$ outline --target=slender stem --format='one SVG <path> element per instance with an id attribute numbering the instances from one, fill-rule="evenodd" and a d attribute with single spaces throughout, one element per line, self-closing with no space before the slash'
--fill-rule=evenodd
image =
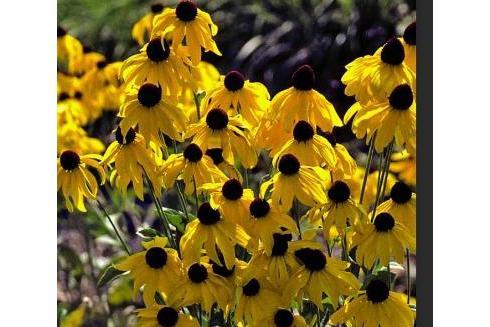
<path id="1" fill-rule="evenodd" d="M 410 304 L 411 289 L 410 276 L 410 252 L 407 248 L 406 252 L 407 262 L 406 261 L 407 269 L 407 304 Z"/>
<path id="2" fill-rule="evenodd" d="M 186 198 L 183 191 L 182 192 L 182 188 L 178 180 L 175 183 L 177 190 L 180 203 L 186 219 L 186 223 L 190 221 L 188 212 L 187 207 L 187 203 Z"/>
<path id="3" fill-rule="evenodd" d="M 376 210 L 379 203 L 384 197 L 384 192 L 386 188 L 388 173 L 391 160 L 391 155 L 394 145 L 392 141 L 385 151 L 385 156 L 380 157 L 380 169 L 378 172 L 378 184 L 376 197 L 373 209 L 373 213 L 371 219 L 373 222 L 376 215 Z M 384 157 L 384 161 L 383 158 Z"/>
<path id="4" fill-rule="evenodd" d="M 198 121 L 199 120 L 201 119 L 200 108 L 200 104 L 198 99 L 197 94 L 196 94 L 193 92 L 194 101 L 196 108 Z"/>
<path id="5" fill-rule="evenodd" d="M 244 176 L 245 188 L 249 188 L 249 181 L 248 170 L 244 167 L 243 166 L 244 172 Z"/>
<path id="6" fill-rule="evenodd" d="M 321 324 L 320 310 L 318 306 L 316 307 L 317 323 L 317 327 L 321 327 L 320 323 Z"/>
<path id="7" fill-rule="evenodd" d="M 111 225 L 121 244 L 129 256 L 130 255 L 131 255 L 129 248 L 126 243 L 123 239 L 118 230 L 116 226 L 112 220 L 110 216 L 104 207 L 98 199 L 96 199 L 97 203 L 98 203 L 99 207 L 103 212 L 109 221 Z"/>
<path id="8" fill-rule="evenodd" d="M 362 204 L 364 199 L 365 189 L 367 184 L 367 180 L 372 162 L 374 150 L 374 140 L 376 136 L 375 134 L 370 141 L 370 146 L 369 146 L 367 162 L 363 179 L 360 196 L 359 203 Z"/>

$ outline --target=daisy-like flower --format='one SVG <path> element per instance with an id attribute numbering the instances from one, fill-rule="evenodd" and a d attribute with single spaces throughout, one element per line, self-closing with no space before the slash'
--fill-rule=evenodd
<path id="1" fill-rule="evenodd" d="M 124 137 L 120 127 L 118 127 L 115 133 L 116 140 L 112 143 L 108 147 L 101 162 L 102 165 L 110 165 L 114 163 L 114 168 L 110 176 L 110 180 L 123 195 L 126 196 L 128 187 L 131 182 L 138 198 L 144 200 L 144 182 L 145 172 L 151 182 L 157 195 L 161 195 L 162 181 L 158 174 L 158 170 L 154 154 L 147 148 L 144 138 L 139 134 L 135 132 L 133 128 L 129 129 Z"/>
<path id="2" fill-rule="evenodd" d="M 303 65 L 296 70 L 292 76 L 292 87 L 282 91 L 275 95 L 271 102 L 269 111 L 267 113 L 269 119 L 282 122 L 284 128 L 288 132 L 292 130 L 295 123 L 301 120 L 309 122 L 314 128 L 318 127 L 327 132 L 331 132 L 334 126 L 342 126 L 342 122 L 335 110 L 333 106 L 324 96 L 314 89 L 316 78 L 313 69 L 307 65 Z"/>
<path id="3" fill-rule="evenodd" d="M 212 208 L 209 202 L 205 202 L 198 207 L 197 218 L 187 224 L 185 232 L 180 241 L 180 245 L 184 260 L 184 264 L 187 265 L 191 262 L 199 260 L 201 256 L 201 251 L 204 247 L 209 258 L 216 262 L 220 262 L 218 251 L 220 251 L 224 260 L 225 266 L 231 270 L 235 262 L 235 245 L 238 244 L 245 248 L 249 248 L 254 246 L 254 242 L 241 226 L 222 218 L 220 212 Z"/>
<path id="4" fill-rule="evenodd" d="M 237 321 L 252 323 L 271 315 L 280 304 L 281 299 L 279 294 L 267 280 L 259 278 L 248 278 L 243 281 L 241 286 L 237 290 L 237 305 L 235 315 Z"/>
<path id="5" fill-rule="evenodd" d="M 153 21 L 154 17 L 162 12 L 164 8 L 163 4 L 159 3 L 155 3 L 151 5 L 151 11 L 146 14 L 135 23 L 132 28 L 131 33 L 133 39 L 141 46 L 147 42 L 149 37 L 152 33 Z"/>
<path id="6" fill-rule="evenodd" d="M 122 95 L 118 94 L 117 98 L 110 101 L 106 98 L 109 95 L 114 96 L 114 94 L 107 94 L 108 86 L 120 86 L 120 82 L 118 78 L 122 62 L 114 62 L 110 63 L 104 60 L 100 61 L 82 77 L 82 82 L 84 86 L 87 97 L 94 101 L 99 110 L 96 113 L 100 115 L 101 111 L 107 102 L 116 102 L 119 106 L 119 101 Z"/>
<path id="7" fill-rule="evenodd" d="M 339 143 L 338 143 L 334 133 L 320 133 L 320 135 L 324 136 L 329 142 L 332 147 L 333 147 L 336 159 L 336 163 L 332 170 L 333 178 L 336 179 L 347 179 L 352 178 L 356 170 L 357 165 L 355 159 L 351 156 L 346 147 Z"/>
<path id="8" fill-rule="evenodd" d="M 273 311 L 271 315 L 266 317 L 262 320 L 257 322 L 252 322 L 251 325 L 253 327 L 307 327 L 308 325 L 305 320 L 301 315 L 297 313 L 293 313 L 292 310 L 289 310 L 283 307 L 280 307 Z"/>
<path id="9" fill-rule="evenodd" d="M 327 256 L 320 248 L 318 243 L 310 241 L 297 241 L 289 245 L 294 249 L 294 253 L 300 265 L 291 277 L 284 289 L 283 299 L 291 299 L 298 295 L 301 299 L 301 293 L 319 307 L 321 307 L 321 302 L 324 294 L 328 295 L 335 308 L 338 304 L 338 300 L 341 295 L 352 295 L 356 294 L 360 286 L 356 277 L 351 273 L 345 270 L 349 267 L 349 263 L 340 260 L 336 258 Z"/>
<path id="10" fill-rule="evenodd" d="M 368 55 L 357 59 L 350 63 L 346 67 L 347 71 L 342 77 L 342 83 L 346 84 L 345 95 L 354 96 L 358 102 L 365 104 L 378 98 L 384 99 L 397 86 L 401 84 L 407 84 L 414 89 L 416 78 L 415 74 L 404 61 L 405 57 L 405 53 L 404 48 L 400 40 L 396 38 L 392 38 L 384 45 L 377 50 L 374 55 Z"/>
<path id="11" fill-rule="evenodd" d="M 406 248 L 415 253 L 415 231 L 404 225 L 399 222 L 396 217 L 387 212 L 381 212 L 375 217 L 373 222 L 362 227 L 362 232 L 358 232 L 353 236 L 352 247 L 357 246 L 356 255 L 356 260 L 366 268 L 371 268 L 378 259 L 380 264 L 386 266 L 392 258 L 399 263 L 403 262 Z"/>
<path id="12" fill-rule="evenodd" d="M 256 82 L 251 82 L 244 77 L 239 71 L 232 70 L 217 83 L 216 87 L 207 94 L 203 101 L 204 105 L 204 113 L 214 108 L 222 108 L 229 111 L 230 115 L 241 114 L 248 123 L 254 126 L 257 125 L 265 110 L 269 103 L 270 96 L 267 89 L 262 83 Z"/>
<path id="13" fill-rule="evenodd" d="M 267 110 L 266 112 L 260 121 L 258 125 L 255 130 L 254 140 L 256 148 L 263 148 L 270 151 L 276 151 L 292 138 L 292 130 L 286 131 L 284 128 L 282 122 L 278 121 L 274 121 L 268 118 L 269 114 Z"/>
<path id="14" fill-rule="evenodd" d="M 79 76 L 83 75 L 93 69 L 97 67 L 97 65 L 102 66 L 108 65 L 106 59 L 104 55 L 96 51 L 92 48 L 88 46 L 83 46 L 82 51 L 82 55 L 77 57 L 73 60 L 69 62 L 68 69 L 69 73 L 75 74 Z"/>
<path id="15" fill-rule="evenodd" d="M 59 26 L 57 28 L 57 56 L 60 61 L 69 63 L 77 59 L 82 56 L 83 47 L 80 41 L 74 37 L 72 35 L 68 34 L 66 30 Z"/>
<path id="16" fill-rule="evenodd" d="M 317 226 L 322 226 L 325 234 L 325 238 L 329 240 L 328 236 L 330 232 L 331 227 L 334 226 L 340 235 L 344 235 L 346 229 L 348 225 L 357 228 L 367 222 L 367 217 L 361 208 L 352 197 L 349 186 L 343 181 L 337 179 L 330 187 L 327 192 L 328 201 L 323 205 L 310 209 L 306 216 L 310 223 Z"/>
<path id="17" fill-rule="evenodd" d="M 93 153 L 98 154 L 104 151 L 105 147 L 104 143 L 100 140 L 96 138 L 89 137 L 84 129 L 76 124 L 72 123 L 67 123 L 57 127 L 57 148 L 58 154 L 66 150 L 72 150 L 80 154 L 86 154 Z"/>
<path id="18" fill-rule="evenodd" d="M 416 73 L 416 21 L 407 26 L 405 30 L 401 41 L 403 45 L 405 53 L 405 63 Z"/>
<path id="19" fill-rule="evenodd" d="M 270 153 L 273 157 L 273 165 L 276 165 L 277 161 L 283 154 L 290 153 L 296 156 L 302 165 L 311 166 L 326 166 L 330 169 L 335 169 L 337 160 L 334 148 L 329 141 L 323 137 L 315 133 L 315 129 L 307 122 L 302 120 L 297 122 L 293 130 L 293 137 L 279 149 Z"/>
<path id="20" fill-rule="evenodd" d="M 209 14 L 199 9 L 193 1 L 187 0 L 179 2 L 175 9 L 166 8 L 163 12 L 155 17 L 153 23 L 152 37 L 163 34 L 172 28 L 172 46 L 176 52 L 182 44 L 185 37 L 185 44 L 188 48 L 193 65 L 197 65 L 201 60 L 201 47 L 206 51 L 210 51 L 218 55 L 222 55 L 212 37 L 217 34 L 218 28 L 213 22 Z"/>
<path id="21" fill-rule="evenodd" d="M 277 167 L 279 171 L 272 178 L 261 185 L 262 198 L 272 184 L 272 204 L 278 207 L 281 211 L 286 212 L 292 207 L 293 199 L 297 198 L 299 202 L 307 206 L 313 207 L 327 201 L 325 194 L 325 190 L 330 180 L 329 174 L 323 169 L 319 167 L 302 166 L 297 158 L 293 155 L 288 153 L 283 155 L 277 162 Z"/>
<path id="22" fill-rule="evenodd" d="M 273 250 L 274 244 L 274 233 L 280 233 L 285 229 L 297 234 L 299 234 L 296 224 L 293 219 L 284 212 L 281 211 L 271 203 L 272 202 L 259 197 L 250 202 L 248 209 L 249 211 L 249 218 L 245 226 L 252 237 L 261 241 L 265 252 L 270 256 Z"/>
<path id="23" fill-rule="evenodd" d="M 262 243 L 258 250 L 253 255 L 244 274 L 246 277 L 248 272 L 249 273 L 261 278 L 267 278 L 275 288 L 280 289 L 284 288 L 291 275 L 299 266 L 294 256 L 294 252 L 289 249 L 289 243 L 292 239 L 292 234 L 280 231 L 282 233 L 273 233 L 272 236 L 273 241 L 272 243 L 271 252 L 267 251 Z"/>
<path id="24" fill-rule="evenodd" d="M 402 147 L 415 137 L 416 125 L 416 105 L 411 87 L 407 84 L 402 84 L 395 87 L 387 98 L 383 100 L 371 102 L 365 105 L 358 102 L 351 107 L 346 113 L 344 120 L 347 123 L 353 116 L 352 129 L 358 139 L 363 139 L 366 135 L 366 142 L 370 142 L 371 138 L 375 136 L 374 143 L 375 150 L 379 153 L 394 139 L 396 145 Z"/>
<path id="25" fill-rule="evenodd" d="M 119 263 L 115 265 L 115 268 L 122 271 L 129 271 L 129 275 L 134 281 L 134 286 L 133 290 L 135 298 L 142 285 L 144 286 L 143 293 L 143 299 L 146 306 L 151 305 L 155 302 L 154 297 L 157 291 L 162 293 L 164 299 L 171 295 L 176 283 L 182 279 L 183 272 L 177 250 L 167 247 L 167 237 L 155 237 L 154 239 L 146 242 L 141 242 L 144 250 L 127 257 Z"/>
<path id="26" fill-rule="evenodd" d="M 215 166 L 217 166 L 224 174 L 230 178 L 237 179 L 242 183 L 243 179 L 237 168 L 233 165 L 227 162 L 223 157 L 223 149 L 219 148 L 211 148 L 213 149 L 208 148 L 205 153 L 205 155 L 211 158 Z"/>
<path id="27" fill-rule="evenodd" d="M 395 153 L 391 156 L 390 171 L 396 174 L 400 180 L 410 185 L 415 186 L 416 184 L 416 157 L 407 151 L 403 151 L 401 152 Z"/>
<path id="28" fill-rule="evenodd" d="M 75 208 L 82 212 L 86 212 L 84 201 L 85 198 L 94 200 L 98 192 L 98 184 L 96 178 L 89 169 L 91 167 L 97 171 L 101 180 L 102 185 L 105 181 L 105 171 L 99 163 L 101 156 L 94 154 L 89 154 L 80 156 L 77 152 L 70 150 L 64 150 L 61 154 L 57 161 L 58 170 L 57 173 L 57 190 L 61 189 L 64 197 L 67 209 L 72 213 Z"/>
<path id="29" fill-rule="evenodd" d="M 249 204 L 254 200 L 254 192 L 250 189 L 244 189 L 240 181 L 232 178 L 223 183 L 208 183 L 203 185 L 201 189 L 210 196 L 210 204 L 213 209 L 219 209 L 224 219 L 245 226 L 248 221 Z"/>
<path id="30" fill-rule="evenodd" d="M 380 204 L 378 208 L 378 212 L 386 212 L 397 218 L 401 224 L 405 225 L 409 230 L 416 231 L 416 194 L 411 191 L 410 187 L 406 184 L 402 182 L 397 182 L 391 189 L 390 195 L 390 199 Z"/>
<path id="31" fill-rule="evenodd" d="M 200 146 L 203 152 L 210 148 L 219 148 L 223 149 L 223 156 L 227 162 L 234 164 L 237 156 L 245 168 L 253 168 L 257 162 L 257 154 L 252 143 L 250 133 L 251 127 L 239 114 L 230 118 L 225 110 L 218 108 L 213 108 L 198 123 L 190 125 L 185 135 L 185 138 L 192 138 L 192 142 Z"/>
<path id="32" fill-rule="evenodd" d="M 173 154 L 169 156 L 162 166 L 162 170 L 164 183 L 167 188 L 171 188 L 179 177 L 183 178 L 185 185 L 185 193 L 190 195 L 195 191 L 194 186 L 199 190 L 200 187 L 206 183 L 217 183 L 224 182 L 228 179 L 221 170 L 214 166 L 212 160 L 208 157 L 203 155 L 201 148 L 198 145 L 191 143 L 184 149 L 183 153 Z"/>
<path id="33" fill-rule="evenodd" d="M 376 197 L 377 189 L 377 185 L 379 177 L 379 171 L 377 170 L 368 174 L 363 200 L 362 204 L 367 208 L 371 207 L 374 203 Z M 360 193 L 362 186 L 364 175 L 366 172 L 364 168 L 359 166 L 355 171 L 354 175 L 349 179 L 344 180 L 349 186 L 354 198 L 358 201 L 360 201 Z M 396 177 L 393 174 L 389 173 L 386 180 L 386 189 L 390 189 L 397 181 Z"/>
<path id="34" fill-rule="evenodd" d="M 126 134 L 130 127 L 138 126 L 140 135 L 141 133 L 147 142 L 152 141 L 161 144 L 160 136 L 160 132 L 165 134 L 175 140 L 182 141 L 182 133 L 185 129 L 187 124 L 187 120 L 181 109 L 162 98 L 162 87 L 149 83 L 145 83 L 138 88 L 134 87 L 128 92 L 125 102 L 121 107 L 119 114 L 122 118 L 120 125 L 123 134 Z"/>
<path id="35" fill-rule="evenodd" d="M 143 46 L 139 53 L 132 56 L 125 60 L 121 68 L 121 75 L 125 83 L 129 85 L 133 83 L 137 85 L 141 85 L 145 82 L 160 86 L 164 95 L 176 97 L 182 93 L 184 81 L 191 81 L 191 75 L 189 70 L 180 57 L 176 56 L 165 39 L 159 37 L 151 40 L 147 44 Z"/>
<path id="36" fill-rule="evenodd" d="M 211 265 L 204 262 L 196 262 L 187 267 L 183 282 L 177 284 L 173 296 L 179 300 L 180 297 L 182 306 L 192 305 L 197 303 L 202 304 L 204 311 L 210 313 L 212 306 L 216 303 L 221 309 L 225 310 L 233 295 L 229 284 L 225 279 L 225 278 L 213 272 Z"/>
<path id="37" fill-rule="evenodd" d="M 410 308 L 407 304 L 403 294 L 390 291 L 388 286 L 384 281 L 377 279 L 373 279 L 368 285 L 365 291 L 362 291 L 358 297 L 349 297 L 344 305 L 335 312 L 330 318 L 331 325 L 348 324 L 350 323 L 356 326 L 372 326 L 395 327 L 410 327 L 414 326 L 414 316 Z"/>
<path id="38" fill-rule="evenodd" d="M 179 327 L 198 327 L 200 326 L 197 320 L 190 315 L 182 312 L 180 308 L 172 306 L 166 305 L 159 305 L 155 304 L 146 308 L 136 310 L 138 321 L 135 327 L 160 327 L 164 326 Z"/>

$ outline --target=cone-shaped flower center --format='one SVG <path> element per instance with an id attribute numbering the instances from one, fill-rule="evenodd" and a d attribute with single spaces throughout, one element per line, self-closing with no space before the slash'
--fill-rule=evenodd
<path id="1" fill-rule="evenodd" d="M 243 188 L 241 184 L 238 180 L 234 179 L 229 179 L 229 180 L 225 182 L 222 188 L 222 193 L 225 198 L 232 201 L 237 200 L 241 198 L 243 194 Z"/>
<path id="2" fill-rule="evenodd" d="M 153 247 L 148 250 L 147 251 L 145 255 L 145 260 L 148 266 L 149 266 L 154 269 L 159 269 L 163 267 L 166 264 L 167 260 L 167 254 L 165 250 L 163 248 L 159 247 Z"/>
<path id="3" fill-rule="evenodd" d="M 286 154 L 281 157 L 279 161 L 278 168 L 281 173 L 285 175 L 292 175 L 296 174 L 299 170 L 300 168 L 300 164 L 298 160 L 294 155 L 290 154 Z"/>
<path id="4" fill-rule="evenodd" d="M 260 284 L 257 279 L 253 278 L 247 283 L 247 284 L 243 286 L 243 294 L 247 296 L 253 296 L 257 295 L 260 289 Z"/>
<path id="5" fill-rule="evenodd" d="M 403 36 L 404 41 L 408 44 L 414 46 L 416 46 L 416 22 L 412 22 L 405 30 Z"/>
<path id="6" fill-rule="evenodd" d="M 384 212 L 377 215 L 374 221 L 374 224 L 377 232 L 387 232 L 393 229 L 394 225 L 395 225 L 395 221 L 392 215 L 388 213 Z"/>
<path id="7" fill-rule="evenodd" d="M 224 159 L 222 155 L 223 150 L 220 148 L 215 148 L 211 149 L 208 149 L 205 154 L 210 157 L 213 161 L 214 165 L 218 165 L 224 161 Z"/>
<path id="8" fill-rule="evenodd" d="M 225 77 L 224 82 L 225 87 L 230 91 L 234 92 L 239 90 L 243 88 L 245 82 L 244 77 L 240 72 L 233 70 L 228 73 Z"/>
<path id="9" fill-rule="evenodd" d="M 381 280 L 379 280 L 375 279 L 370 282 L 366 289 L 366 292 L 368 300 L 374 303 L 379 303 L 385 301 L 389 296 L 389 289 L 386 283 Z"/>
<path id="10" fill-rule="evenodd" d="M 161 38 L 153 38 L 148 44 L 146 50 L 147 57 L 152 61 L 155 62 L 160 62 L 166 60 L 169 56 L 170 52 L 170 48 L 166 40 L 163 40 L 163 43 Z"/>
<path id="11" fill-rule="evenodd" d="M 130 144 L 135 140 L 136 134 L 136 133 L 133 128 L 130 127 L 127 132 L 125 137 L 123 137 L 122 132 L 120 127 L 118 127 L 115 133 L 115 137 L 118 143 L 122 145 Z"/>
<path id="12" fill-rule="evenodd" d="M 293 87 L 299 90 L 305 91 L 310 90 L 313 88 L 316 80 L 315 74 L 311 66 L 307 65 L 304 65 L 300 67 L 293 73 L 292 78 L 292 83 Z"/>
<path id="13" fill-rule="evenodd" d="M 212 225 L 217 223 L 220 219 L 220 214 L 218 210 L 214 210 L 211 206 L 209 202 L 204 202 L 199 208 L 197 214 L 197 216 L 201 224 L 208 225 Z"/>
<path id="14" fill-rule="evenodd" d="M 165 307 L 161 309 L 160 309 L 157 314 L 157 319 L 159 326 L 166 327 L 173 327 L 177 324 L 179 317 L 178 312 L 174 309 L 170 307 Z"/>
<path id="15" fill-rule="evenodd" d="M 381 59 L 384 63 L 392 65 L 398 65 L 402 63 L 404 59 L 405 55 L 403 46 L 400 41 L 396 38 L 392 38 L 384 45 L 381 54 Z"/>
<path id="16" fill-rule="evenodd" d="M 162 95 L 162 91 L 161 87 L 150 83 L 146 83 L 141 86 L 138 91 L 138 100 L 141 105 L 146 107 L 149 108 L 154 106 L 160 102 Z"/>
<path id="17" fill-rule="evenodd" d="M 162 12 L 164 8 L 163 4 L 159 3 L 154 3 L 156 4 L 151 5 L 151 11 L 152 13 L 157 14 Z"/>
<path id="18" fill-rule="evenodd" d="M 390 196 L 393 201 L 398 204 L 404 204 L 408 202 L 411 198 L 412 196 L 412 192 L 409 186 L 402 182 L 398 182 L 392 187 L 391 191 Z"/>
<path id="19" fill-rule="evenodd" d="M 326 259 L 325 255 L 322 251 L 317 249 L 304 248 L 295 251 L 295 255 L 305 266 L 308 270 L 313 271 L 319 271 L 325 268 L 326 264 Z"/>
<path id="20" fill-rule="evenodd" d="M 270 207 L 269 203 L 265 200 L 260 198 L 256 198 L 250 203 L 249 210 L 251 215 L 256 218 L 262 218 L 266 216 L 269 212 L 270 211 Z"/>
<path id="21" fill-rule="evenodd" d="M 70 98 L 69 94 L 66 92 L 61 92 L 58 97 L 58 101 L 61 101 L 59 102 L 66 100 Z"/>
<path id="22" fill-rule="evenodd" d="M 182 1 L 177 5 L 176 10 L 176 15 L 178 19 L 185 22 L 189 22 L 194 20 L 196 18 L 197 14 L 197 7 L 195 3 L 191 1 Z"/>
<path id="23" fill-rule="evenodd" d="M 288 242 L 292 240 L 292 235 L 290 234 L 284 234 L 274 233 L 273 236 L 274 244 L 273 242 L 272 252 L 271 256 L 282 256 L 287 252 L 288 248 Z"/>
<path id="24" fill-rule="evenodd" d="M 183 154 L 184 158 L 191 162 L 197 162 L 201 160 L 203 155 L 202 151 L 198 145 L 193 143 L 190 143 L 184 150 Z"/>
<path id="25" fill-rule="evenodd" d="M 342 203 L 348 200 L 350 196 L 350 189 L 348 185 L 345 182 L 341 181 L 335 181 L 334 183 L 328 191 L 328 196 L 333 202 L 338 203 Z"/>
<path id="26" fill-rule="evenodd" d="M 397 110 L 402 111 L 409 109 L 413 102 L 413 93 L 411 87 L 407 84 L 402 84 L 395 87 L 389 97 L 389 102 L 392 107 Z"/>
<path id="27" fill-rule="evenodd" d="M 200 283 L 204 281 L 208 278 L 208 273 L 206 268 L 204 265 L 197 263 L 193 263 L 188 270 L 188 276 L 191 281 L 195 283 Z"/>
<path id="28" fill-rule="evenodd" d="M 57 38 L 59 38 L 65 36 L 67 34 L 66 30 L 59 26 L 57 28 Z"/>
<path id="29" fill-rule="evenodd" d="M 102 69 L 106 67 L 108 64 L 109 63 L 105 60 L 100 60 L 102 61 L 98 61 L 96 65 L 98 69 Z"/>
<path id="30" fill-rule="evenodd" d="M 288 310 L 284 309 L 281 309 L 277 310 L 274 316 L 274 320 L 275 326 L 280 327 L 290 327 L 293 325 L 294 319 L 293 314 Z"/>
<path id="31" fill-rule="evenodd" d="M 79 155 L 75 152 L 70 150 L 66 150 L 61 154 L 60 159 L 60 165 L 61 165 L 63 169 L 70 171 L 78 167 L 80 163 L 80 159 Z"/>
<path id="32" fill-rule="evenodd" d="M 80 91 L 76 91 L 74 95 L 74 98 L 78 100 L 81 100 L 83 97 L 83 93 Z"/>
<path id="33" fill-rule="evenodd" d="M 308 122 L 301 120 L 295 126 L 293 130 L 293 135 L 294 139 L 298 142 L 306 142 L 312 139 L 315 133 L 313 128 Z"/>
<path id="34" fill-rule="evenodd" d="M 229 121 L 227 113 L 223 110 L 219 108 L 215 108 L 210 111 L 209 112 L 206 117 L 206 122 L 209 128 L 213 130 L 221 130 L 227 127 Z"/>

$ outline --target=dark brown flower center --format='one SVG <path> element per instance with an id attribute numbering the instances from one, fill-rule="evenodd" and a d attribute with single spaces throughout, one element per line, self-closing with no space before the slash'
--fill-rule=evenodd
<path id="1" fill-rule="evenodd" d="M 220 148 L 215 148 L 211 149 L 208 149 L 205 154 L 210 157 L 213 161 L 214 165 L 218 165 L 224 161 L 224 159 L 222 155 L 223 150 Z"/>
<path id="2" fill-rule="evenodd" d="M 381 53 L 381 59 L 384 63 L 392 65 L 399 65 L 403 62 L 405 55 L 403 46 L 400 41 L 396 38 L 391 38 L 383 47 Z"/>
<path id="3" fill-rule="evenodd" d="M 118 127 L 115 133 L 115 137 L 118 143 L 122 145 L 125 145 L 130 144 L 135 140 L 136 134 L 135 130 L 133 128 L 129 128 L 127 132 L 125 137 L 123 137 L 122 132 L 120 127 Z"/>
<path id="4" fill-rule="evenodd" d="M 150 83 L 146 83 L 141 86 L 138 91 L 138 100 L 141 105 L 146 107 L 149 108 L 154 106 L 160 102 L 162 95 L 162 91 L 161 87 Z"/>
<path id="5" fill-rule="evenodd" d="M 98 69 L 102 69 L 106 67 L 108 64 L 109 63 L 105 60 L 100 60 L 102 61 L 98 61 L 96 65 Z"/>
<path id="6" fill-rule="evenodd" d="M 83 97 L 83 93 L 80 91 L 76 91 L 74 95 L 74 98 L 78 100 L 81 100 Z"/>
<path id="7" fill-rule="evenodd" d="M 159 38 L 153 38 L 148 44 L 146 51 L 147 56 L 151 61 L 156 62 L 161 62 L 167 59 L 168 59 L 170 52 L 170 48 L 166 40 Z"/>
<path id="8" fill-rule="evenodd" d="M 157 319 L 159 326 L 164 327 L 173 327 L 177 324 L 179 317 L 178 312 L 174 309 L 170 307 L 165 307 L 161 309 L 160 309 L 157 314 Z"/>
<path id="9" fill-rule="evenodd" d="M 315 74 L 311 66 L 307 65 L 304 65 L 300 67 L 293 73 L 292 78 L 292 83 L 293 87 L 299 90 L 305 91 L 310 90 L 313 88 L 316 80 Z"/>
<path id="10" fill-rule="evenodd" d="M 228 73 L 225 77 L 224 82 L 225 87 L 230 91 L 234 92 L 240 90 L 244 85 L 245 80 L 243 75 L 239 72 L 235 70 L 233 70 Z"/>
<path id="11" fill-rule="evenodd" d="M 221 130 L 227 127 L 229 120 L 227 113 L 223 110 L 219 108 L 215 108 L 208 112 L 208 113 L 206 117 L 206 122 L 209 128 L 213 130 Z"/>
<path id="12" fill-rule="evenodd" d="M 281 173 L 285 175 L 292 175 L 297 174 L 300 168 L 300 164 L 298 160 L 294 155 L 290 154 L 286 154 L 281 157 L 279 161 L 278 168 Z"/>
<path id="13" fill-rule="evenodd" d="M 156 4 L 151 5 L 151 11 L 152 13 L 157 14 L 162 12 L 164 8 L 163 4 L 159 3 L 154 3 Z"/>
<path id="14" fill-rule="evenodd" d="M 189 22 L 194 20 L 196 18 L 197 14 L 197 7 L 195 3 L 191 1 L 180 1 L 176 8 L 176 15 L 178 19 L 185 22 Z"/>
<path id="15" fill-rule="evenodd" d="M 326 259 L 325 255 L 322 251 L 317 249 L 304 248 L 295 251 L 295 255 L 297 259 L 303 263 L 308 270 L 313 271 L 319 271 L 325 268 L 326 264 Z"/>
<path id="16" fill-rule="evenodd" d="M 408 202 L 411 198 L 412 196 L 412 192 L 409 186 L 402 182 L 397 182 L 392 188 L 390 194 L 391 199 L 396 203 L 399 204 L 404 204 Z"/>
<path id="17" fill-rule="evenodd" d="M 366 289 L 366 292 L 368 300 L 374 303 L 380 303 L 386 300 L 389 296 L 389 289 L 387 285 L 384 281 L 377 279 L 371 281 L 368 285 Z"/>
<path id="18" fill-rule="evenodd" d="M 298 142 L 306 142 L 312 139 L 315 133 L 314 129 L 313 128 L 308 122 L 301 120 L 295 126 L 293 130 L 293 135 L 294 139 Z"/>
<path id="19" fill-rule="evenodd" d="M 377 215 L 374 221 L 375 228 L 377 232 L 387 232 L 393 229 L 395 225 L 395 221 L 392 215 L 388 213 L 384 212 Z"/>
<path id="20" fill-rule="evenodd" d="M 409 109 L 413 102 L 413 93 L 411 87 L 407 84 L 402 84 L 395 87 L 389 97 L 389 102 L 392 107 L 397 110 L 402 111 Z"/>
<path id="21" fill-rule="evenodd" d="M 208 277 L 208 273 L 206 268 L 204 265 L 197 263 L 193 263 L 188 270 L 188 276 L 191 281 L 195 283 L 200 283 L 205 281 Z"/>
<path id="22" fill-rule="evenodd" d="M 290 327 L 293 325 L 294 319 L 293 314 L 288 310 L 284 309 L 280 309 L 278 310 L 277 310 L 274 316 L 274 322 L 276 327 Z"/>
<path id="23" fill-rule="evenodd" d="M 342 203 L 348 200 L 350 196 L 350 189 L 348 185 L 345 182 L 341 181 L 335 181 L 334 183 L 328 191 L 328 196 L 333 202 L 338 203 Z"/>
<path id="24" fill-rule="evenodd" d="M 202 151 L 198 145 L 193 143 L 190 143 L 184 150 L 183 154 L 184 158 L 191 162 L 197 162 L 201 160 L 203 155 Z"/>
<path id="25" fill-rule="evenodd" d="M 61 165 L 63 169 L 70 171 L 78 167 L 81 161 L 79 156 L 76 152 L 69 150 L 65 150 L 60 156 L 60 165 Z"/>
<path id="26" fill-rule="evenodd" d="M 145 255 L 145 260 L 148 266 L 149 266 L 154 269 L 159 269 L 166 265 L 167 259 L 167 254 L 165 250 L 163 248 L 159 247 L 153 247 L 149 249 L 148 249 Z"/>
<path id="27" fill-rule="evenodd" d="M 66 92 L 61 92 L 58 97 L 58 101 L 61 101 L 59 102 L 66 100 L 70 98 L 69 94 Z"/>
<path id="28" fill-rule="evenodd" d="M 266 216 L 269 212 L 270 211 L 270 207 L 269 203 L 265 200 L 260 198 L 255 198 L 251 203 L 249 207 L 250 214 L 254 217 L 257 218 L 262 218 Z"/>
<path id="29" fill-rule="evenodd" d="M 403 36 L 404 41 L 408 44 L 414 46 L 416 46 L 416 22 L 412 22 L 405 30 Z"/>
<path id="30" fill-rule="evenodd" d="M 229 179 L 229 180 L 225 182 L 222 188 L 222 193 L 225 198 L 232 201 L 237 200 L 241 198 L 243 194 L 243 188 L 240 182 L 236 179 Z"/>
<path id="31" fill-rule="evenodd" d="M 212 208 L 209 202 L 204 202 L 204 203 L 200 205 L 199 210 L 198 208 L 197 216 L 201 224 L 208 225 L 212 225 L 217 223 L 220 219 L 220 215 L 219 211 Z"/>
<path id="32" fill-rule="evenodd" d="M 260 290 L 260 284 L 258 280 L 254 278 L 252 278 L 247 284 L 243 286 L 243 294 L 247 296 L 253 296 L 257 295 Z"/>
<path id="33" fill-rule="evenodd" d="M 57 38 L 59 38 L 65 36 L 67 33 L 65 29 L 60 26 L 58 26 L 57 29 Z"/>

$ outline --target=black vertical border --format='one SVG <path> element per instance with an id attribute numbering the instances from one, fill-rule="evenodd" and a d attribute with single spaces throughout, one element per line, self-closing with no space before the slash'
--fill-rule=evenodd
<path id="1" fill-rule="evenodd" d="M 417 96 L 417 219 L 417 280 L 416 284 L 417 300 L 417 326 L 433 326 L 433 0 L 422 0 L 417 2 Z"/>

